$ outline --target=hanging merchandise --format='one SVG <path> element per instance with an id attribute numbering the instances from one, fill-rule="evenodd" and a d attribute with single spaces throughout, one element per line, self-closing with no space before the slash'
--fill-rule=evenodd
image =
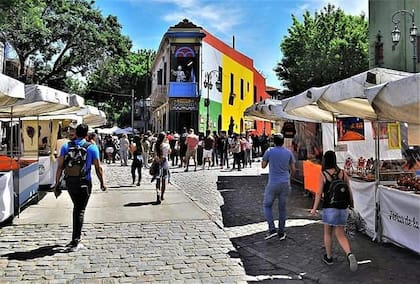
<path id="1" fill-rule="evenodd" d="M 296 130 L 295 125 L 293 121 L 287 121 L 285 122 L 284 123 L 281 132 L 284 136 L 284 138 L 294 138 L 295 134 L 296 134 Z"/>

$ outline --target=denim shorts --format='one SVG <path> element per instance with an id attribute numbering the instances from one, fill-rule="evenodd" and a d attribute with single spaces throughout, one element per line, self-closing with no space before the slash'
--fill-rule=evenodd
<path id="1" fill-rule="evenodd" d="M 322 219 L 324 224 L 327 224 L 331 226 L 345 226 L 347 221 L 348 215 L 348 209 L 325 208 L 324 208 L 323 207 L 322 214 Z"/>

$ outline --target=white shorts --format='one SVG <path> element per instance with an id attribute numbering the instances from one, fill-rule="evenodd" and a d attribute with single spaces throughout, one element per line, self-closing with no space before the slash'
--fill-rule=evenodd
<path id="1" fill-rule="evenodd" d="M 114 148 L 112 147 L 107 147 L 105 150 L 106 153 L 113 153 L 114 152 Z"/>
<path id="2" fill-rule="evenodd" d="M 208 158 L 212 158 L 212 154 L 213 150 L 212 149 L 210 150 L 205 150 L 204 148 L 203 153 L 203 159 Z"/>

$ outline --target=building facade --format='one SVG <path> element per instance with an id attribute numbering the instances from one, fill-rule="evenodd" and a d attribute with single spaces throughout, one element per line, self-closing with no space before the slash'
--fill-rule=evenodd
<path id="1" fill-rule="evenodd" d="M 224 130 L 235 133 L 243 133 L 251 126 L 246 124 L 243 114 L 245 109 L 255 102 L 270 97 L 265 91 L 265 79 L 254 69 L 252 60 L 215 37 L 205 30 L 184 19 L 183 21 L 172 27 L 165 33 L 158 49 L 156 59 L 152 67 L 151 112 L 152 127 L 154 131 L 174 131 L 181 132 L 184 127 L 193 128 L 199 132 Z M 267 127 L 266 131 L 271 131 L 271 124 L 264 125 L 259 128 Z"/>
<path id="2" fill-rule="evenodd" d="M 415 46 L 410 38 L 410 29 L 413 24 L 413 19 L 416 27 L 420 27 L 420 0 L 400 0 L 396 1 L 384 0 L 369 0 L 369 68 L 380 67 L 409 72 L 419 71 L 420 64 L 419 31 L 415 37 Z M 393 43 L 391 33 L 397 27 L 400 32 L 400 39 L 397 44 Z"/>

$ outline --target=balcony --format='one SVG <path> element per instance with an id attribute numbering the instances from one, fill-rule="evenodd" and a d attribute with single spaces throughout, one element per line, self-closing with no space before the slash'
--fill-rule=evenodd
<path id="1" fill-rule="evenodd" d="M 197 83 L 195 82 L 170 82 L 169 84 L 169 88 L 168 97 L 171 98 L 196 98 L 198 95 L 197 87 Z"/>

